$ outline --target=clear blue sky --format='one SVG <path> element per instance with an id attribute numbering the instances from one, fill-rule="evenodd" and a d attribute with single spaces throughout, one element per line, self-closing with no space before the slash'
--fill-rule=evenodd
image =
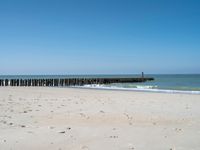
<path id="1" fill-rule="evenodd" d="M 140 73 L 142 70 L 146 73 L 200 73 L 200 0 L 68 0 L 0 0 L 0 74 L 104 74 L 127 73 Z"/>

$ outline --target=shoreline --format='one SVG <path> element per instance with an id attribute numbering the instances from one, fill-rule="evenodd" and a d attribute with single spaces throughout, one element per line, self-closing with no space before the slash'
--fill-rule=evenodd
<path id="1" fill-rule="evenodd" d="M 0 89 L 3 88 L 17 88 L 15 89 L 20 88 L 18 89 L 23 88 L 35 88 L 35 89 L 39 88 L 43 88 L 58 89 L 75 89 L 92 90 L 109 91 L 119 91 L 123 92 L 123 91 L 127 92 L 131 92 L 148 93 L 169 94 L 176 94 L 193 95 L 200 95 L 200 91 L 191 91 L 177 90 L 173 90 L 157 89 L 148 89 L 132 88 L 119 88 L 103 87 L 90 87 L 78 86 L 74 86 L 58 87 L 60 86 L 54 87 L 38 87 L 40 86 L 36 87 L 15 87 L 9 86 L 11 87 L 0 87 Z"/>
<path id="2" fill-rule="evenodd" d="M 137 92 L 152 93 L 169 94 L 176 94 L 193 95 L 200 95 L 200 91 L 196 91 L 180 90 L 176 90 L 160 89 L 150 89 L 134 88 L 128 88 L 112 87 L 95 87 L 79 86 L 68 86 L 64 87 L 62 86 L 58 87 L 60 86 L 53 87 L 49 86 L 50 87 L 44 87 L 36 86 L 38 87 L 30 86 L 32 87 L 24 86 L 26 87 L 20 86 L 21 87 L 9 86 L 10 87 L 3 86 L 5 87 L 0 87 L 0 89 L 3 88 L 20 88 L 18 89 L 23 88 L 53 88 L 57 89 L 55 88 L 62 89 L 80 89 L 95 90 L 112 91 L 122 91 Z"/>
<path id="3" fill-rule="evenodd" d="M 180 90 L 176 90 L 160 89 L 150 89 L 134 88 L 128 88 L 112 87 L 94 87 L 90 86 L 92 87 L 78 86 L 74 86 L 72 87 L 68 87 L 71 88 L 86 89 L 104 90 L 122 91 L 127 91 L 142 92 L 162 93 L 177 94 L 187 94 L 196 95 L 200 95 L 200 91 L 196 91 Z M 65 87 L 64 87 L 62 88 L 67 88 Z"/>

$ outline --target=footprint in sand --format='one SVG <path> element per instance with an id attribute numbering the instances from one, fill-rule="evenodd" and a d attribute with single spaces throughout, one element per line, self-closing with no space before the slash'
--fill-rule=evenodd
<path id="1" fill-rule="evenodd" d="M 71 127 L 68 127 L 67 130 L 71 130 Z"/>
<path id="2" fill-rule="evenodd" d="M 128 149 L 134 150 L 135 149 L 133 145 L 131 144 L 129 144 L 128 147 Z"/>
<path id="3" fill-rule="evenodd" d="M 102 110 L 98 111 L 101 113 L 106 113 Z"/>
<path id="4" fill-rule="evenodd" d="M 81 117 L 85 117 L 87 116 L 83 113 L 79 113 Z"/>
<path id="5" fill-rule="evenodd" d="M 153 121 L 153 125 L 156 125 L 158 123 L 154 122 Z"/>
<path id="6" fill-rule="evenodd" d="M 31 131 L 27 131 L 27 133 L 32 134 L 34 133 Z"/>
<path id="7" fill-rule="evenodd" d="M 13 123 L 9 123 L 9 125 L 13 125 Z"/>
<path id="8" fill-rule="evenodd" d="M 175 128 L 176 133 L 177 132 L 181 132 L 183 130 L 180 128 Z"/>
<path id="9" fill-rule="evenodd" d="M 110 136 L 110 138 L 114 138 L 114 139 L 119 137 L 115 135 L 114 136 Z"/>
<path id="10" fill-rule="evenodd" d="M 60 131 L 59 133 L 63 134 L 67 132 L 64 131 Z"/>
<path id="11" fill-rule="evenodd" d="M 51 129 L 54 129 L 56 127 L 51 126 L 47 128 Z"/>
<path id="12" fill-rule="evenodd" d="M 81 149 L 84 150 L 89 150 L 88 146 L 82 146 Z"/>

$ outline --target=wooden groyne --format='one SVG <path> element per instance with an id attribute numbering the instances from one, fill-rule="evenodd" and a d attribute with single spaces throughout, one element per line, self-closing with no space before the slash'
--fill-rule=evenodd
<path id="1" fill-rule="evenodd" d="M 151 78 L 148 78 L 141 77 L 137 78 L 64 78 L 42 79 L 0 79 L 0 86 L 46 86 L 50 87 L 59 86 L 81 86 L 89 84 L 102 84 L 119 83 L 126 83 L 143 82 L 153 80 L 155 79 Z"/>

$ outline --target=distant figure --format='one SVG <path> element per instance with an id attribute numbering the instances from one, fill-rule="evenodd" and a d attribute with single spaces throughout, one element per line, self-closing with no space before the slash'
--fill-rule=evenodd
<path id="1" fill-rule="evenodd" d="M 142 72 L 142 78 L 144 78 L 144 72 Z"/>

